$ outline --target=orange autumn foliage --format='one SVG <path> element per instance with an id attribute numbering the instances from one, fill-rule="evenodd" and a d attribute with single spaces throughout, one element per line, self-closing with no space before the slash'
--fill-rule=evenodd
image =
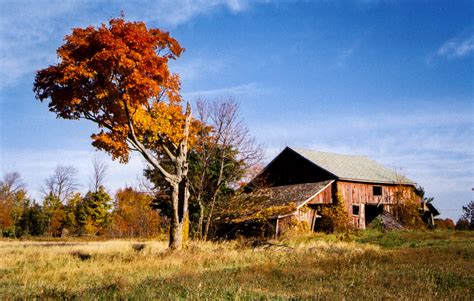
<path id="1" fill-rule="evenodd" d="M 103 23 L 100 27 L 74 28 L 71 35 L 65 36 L 65 43 L 57 51 L 59 63 L 38 71 L 35 79 L 34 90 L 39 101 L 50 99 L 49 109 L 63 119 L 87 119 L 96 122 L 100 131 L 91 135 L 95 147 L 112 155 L 113 159 L 119 159 L 123 164 L 128 161 L 131 149 L 129 144 L 132 134 L 147 148 L 157 150 L 163 145 L 178 145 L 184 138 L 183 130 L 186 117 L 182 107 L 179 76 L 170 72 L 168 62 L 179 57 L 184 50 L 177 41 L 166 32 L 156 29 L 148 29 L 143 22 L 127 22 L 122 18 L 110 19 L 108 26 Z"/>
<path id="2" fill-rule="evenodd" d="M 150 207 L 152 201 L 152 197 L 144 193 L 137 191 L 129 187 L 124 189 L 119 190 L 116 195 L 115 207 L 112 214 L 113 224 L 112 235 L 117 237 L 150 237 L 157 236 L 166 230 L 161 227 L 162 222 L 160 214 L 155 210 Z"/>

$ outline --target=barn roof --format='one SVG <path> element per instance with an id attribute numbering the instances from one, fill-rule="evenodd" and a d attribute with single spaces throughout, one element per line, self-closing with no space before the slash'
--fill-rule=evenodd
<path id="1" fill-rule="evenodd" d="M 227 216 L 234 216 L 237 221 L 249 220 L 258 217 L 270 218 L 291 213 L 295 211 L 299 206 L 303 205 L 329 185 L 333 180 L 319 182 L 299 184 L 272 187 L 258 188 L 251 192 L 244 192 L 236 196 L 228 203 L 224 206 L 232 211 L 222 213 Z"/>
<path id="2" fill-rule="evenodd" d="M 403 176 L 392 170 L 387 168 L 375 161 L 363 156 L 347 155 L 316 151 L 298 148 L 289 148 L 309 161 L 334 175 L 340 179 L 376 183 L 405 184 L 415 184 L 413 181 Z"/>

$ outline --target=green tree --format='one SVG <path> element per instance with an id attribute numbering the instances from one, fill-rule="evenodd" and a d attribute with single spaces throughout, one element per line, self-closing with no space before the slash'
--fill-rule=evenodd
<path id="1" fill-rule="evenodd" d="M 196 237 L 206 239 L 211 227 L 215 211 L 220 210 L 219 206 L 224 205 L 228 197 L 232 195 L 249 169 L 258 164 L 263 156 L 263 149 L 257 144 L 240 117 L 239 105 L 233 98 L 224 98 L 213 101 L 198 100 L 197 105 L 196 141 L 188 154 L 188 172 L 187 177 L 190 191 L 189 202 L 189 209 L 190 227 Z M 164 215 L 170 217 L 172 212 L 171 201 L 169 194 L 169 187 L 161 174 L 152 168 L 147 168 L 144 173 L 146 178 L 154 185 L 153 190 L 155 198 L 152 204 L 153 208 L 158 209 Z M 172 162 L 164 157 L 161 163 L 166 168 L 172 168 Z"/>
<path id="2" fill-rule="evenodd" d="M 27 193 L 20 174 L 15 172 L 5 174 L 0 182 L 0 230 L 4 236 L 18 237 L 19 233 L 18 225 L 23 213 L 25 206 L 29 201 L 27 197 Z"/>
<path id="3" fill-rule="evenodd" d="M 33 201 L 33 202 L 28 201 L 24 209 L 23 208 L 23 213 L 18 225 L 21 232 L 20 236 L 30 235 L 35 236 L 40 236 L 45 234 L 47 229 L 47 218 L 45 214 L 42 206 Z"/>
<path id="4" fill-rule="evenodd" d="M 76 215 L 77 222 L 81 229 L 81 232 L 90 235 L 95 235 L 104 232 L 109 223 L 110 211 L 112 208 L 112 199 L 103 186 L 100 186 L 96 192 L 89 191 L 77 206 L 77 217 Z"/>
<path id="5" fill-rule="evenodd" d="M 63 224 L 65 220 L 65 215 L 64 206 L 59 198 L 51 192 L 43 198 L 43 207 L 44 213 L 46 217 L 47 230 L 47 234 L 54 237 L 57 237 L 62 235 L 63 228 Z"/>
<path id="6" fill-rule="evenodd" d="M 78 219 L 79 210 L 83 201 L 83 199 L 80 193 L 76 193 L 71 197 L 68 200 L 64 208 L 65 217 L 63 223 L 64 227 L 66 228 L 69 233 L 80 234 L 81 229 L 79 224 Z"/>
<path id="7" fill-rule="evenodd" d="M 212 101 L 199 100 L 197 104 L 197 117 L 201 126 L 197 134 L 198 138 L 194 147 L 189 156 L 190 167 L 189 176 L 193 203 L 199 208 L 198 221 L 196 231 L 199 238 L 207 239 L 212 223 L 214 214 L 219 205 L 225 203 L 225 198 L 234 192 L 249 168 L 258 164 L 263 156 L 262 147 L 258 145 L 250 134 L 241 117 L 238 102 L 231 98 L 223 98 Z"/>
<path id="8" fill-rule="evenodd" d="M 459 230 L 474 230 L 474 201 L 470 201 L 467 205 L 462 207 L 463 211 L 463 213 L 459 220 L 457 221 L 456 225 L 456 229 Z"/>

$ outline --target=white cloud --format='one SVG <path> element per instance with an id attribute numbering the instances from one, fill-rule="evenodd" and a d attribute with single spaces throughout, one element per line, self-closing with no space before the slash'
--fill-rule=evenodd
<path id="1" fill-rule="evenodd" d="M 440 48 L 436 51 L 436 55 L 449 58 L 462 58 L 474 53 L 474 34 L 467 36 L 464 35 L 453 38 L 443 43 Z"/>
<path id="2" fill-rule="evenodd" d="M 51 63 L 55 60 L 56 55 L 55 50 L 63 35 L 71 29 L 69 27 L 60 29 L 55 20 L 76 9 L 78 3 L 65 1 L 56 3 L 49 2 L 27 3 L 21 1 L 19 2 L 11 2 L 7 4 L 2 4 L 2 10 L 0 20 L 0 89 L 14 84 L 23 77 L 28 75 L 32 78 L 36 69 Z"/>
<path id="3" fill-rule="evenodd" d="M 0 16 L 0 89 L 12 86 L 27 78 L 31 83 L 35 71 L 55 62 L 56 58 L 55 50 L 61 45 L 64 36 L 70 32 L 71 28 L 92 25 L 98 26 L 109 18 L 119 16 L 121 9 L 125 12 L 127 20 L 142 20 L 148 22 L 159 22 L 158 27 L 174 27 L 187 22 L 197 16 L 210 14 L 223 8 L 233 13 L 239 13 L 245 11 L 248 7 L 248 2 L 244 0 L 200 0 L 196 1 L 184 0 L 165 0 L 163 1 L 139 1 L 108 2 L 96 1 L 89 2 L 69 1 L 10 1 L 1 3 Z"/>
<path id="4" fill-rule="evenodd" d="M 246 10 L 248 5 L 247 1 L 235 0 L 228 0 L 226 1 L 225 1 L 230 10 L 234 12 L 238 12 Z"/>
<path id="5" fill-rule="evenodd" d="M 195 59 L 188 59 L 184 57 L 178 61 L 172 63 L 171 70 L 179 75 L 182 81 L 193 80 L 197 79 L 203 75 L 203 74 L 207 76 L 218 73 L 220 71 L 226 66 L 219 58 L 215 58 L 211 59 L 209 58 L 199 57 Z"/>
<path id="6" fill-rule="evenodd" d="M 215 89 L 194 91 L 183 93 L 183 96 L 186 98 L 198 97 L 221 96 L 249 95 L 256 95 L 260 94 L 265 93 L 266 89 L 260 86 L 256 83 L 250 83 L 229 87 L 219 88 Z"/>
<path id="7" fill-rule="evenodd" d="M 193 1 L 187 0 L 165 0 L 163 1 L 151 1 L 144 4 L 141 8 L 137 8 L 136 2 L 130 1 L 121 2 L 120 6 L 124 8 L 125 12 L 132 17 L 136 17 L 141 20 L 152 21 L 158 21 L 172 26 L 176 26 L 187 22 L 196 16 L 209 14 L 221 7 L 225 8 L 234 13 L 238 13 L 246 10 L 248 6 L 247 0 L 197 0 Z M 146 10 L 142 8 L 146 6 Z"/>

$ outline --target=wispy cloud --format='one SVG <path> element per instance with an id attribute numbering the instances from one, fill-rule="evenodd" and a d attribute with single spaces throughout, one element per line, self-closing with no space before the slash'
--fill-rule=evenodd
<path id="1" fill-rule="evenodd" d="M 180 58 L 180 60 L 176 62 L 172 62 L 173 64 L 171 67 L 172 71 L 178 73 L 183 81 L 190 80 L 194 80 L 199 78 L 204 74 L 207 76 L 215 74 L 221 71 L 225 66 L 224 61 L 217 58 L 206 58 L 202 56 L 194 59 Z"/>
<path id="2" fill-rule="evenodd" d="M 359 36 L 353 40 L 350 44 L 346 45 L 339 50 L 335 58 L 335 67 L 340 68 L 345 67 L 349 62 L 350 64 L 350 60 L 354 58 L 354 54 L 360 49 L 363 44 L 365 34 L 364 34 L 360 36 Z"/>
<path id="3" fill-rule="evenodd" d="M 176 26 L 187 22 L 196 16 L 209 14 L 218 9 L 223 8 L 227 9 L 233 13 L 238 13 L 246 10 L 250 6 L 247 0 L 198 0 L 194 1 L 184 0 L 165 0 L 163 1 L 150 1 L 141 6 L 145 6 L 147 9 L 140 9 L 135 1 L 126 1 L 120 2 L 120 6 L 132 17 L 138 17 L 142 20 L 151 21 L 158 21 L 172 26 Z"/>
<path id="4" fill-rule="evenodd" d="M 55 42 L 61 41 L 62 37 L 70 28 L 60 29 L 54 20 L 63 17 L 76 9 L 79 3 L 64 1 L 55 3 L 49 2 L 28 3 L 22 2 L 5 2 L 1 3 L 0 28 L 0 89 L 11 85 L 24 76 L 28 75 L 32 78 L 35 70 L 42 66 L 52 63 L 55 59 Z"/>
<path id="5" fill-rule="evenodd" d="M 246 11 L 250 4 L 245 0 L 199 0 L 195 1 L 181 0 L 149 1 L 124 1 L 112 2 L 104 8 L 102 1 L 81 2 L 65 0 L 67 1 L 8 1 L 0 3 L 0 89 L 18 84 L 21 79 L 28 78 L 28 82 L 32 81 L 35 71 L 55 62 L 56 58 L 55 50 L 62 42 L 63 37 L 70 32 L 71 28 L 92 25 L 98 26 L 109 18 L 118 16 L 122 9 L 125 13 L 128 20 L 142 20 L 168 29 L 189 22 L 196 16 L 209 14 L 222 9 L 235 13 L 240 13 Z"/>
<path id="6" fill-rule="evenodd" d="M 325 151 L 368 156 L 391 168 L 398 169 L 407 176 L 425 187 L 428 194 L 435 197 L 436 204 L 446 216 L 457 218 L 463 204 L 469 200 L 474 176 L 474 140 L 472 136 L 474 129 L 474 119 L 471 111 L 446 113 L 441 107 L 410 112 L 393 112 L 389 115 L 382 113 L 371 113 L 369 118 L 365 116 L 351 116 L 342 118 L 339 116 L 320 118 L 316 116 L 311 120 L 305 118 L 304 124 L 295 119 L 288 119 L 284 122 L 258 125 L 254 130 L 258 140 L 267 145 L 267 160 L 271 159 L 287 145 Z"/>
<path id="7" fill-rule="evenodd" d="M 466 57 L 474 53 L 474 33 L 470 33 L 469 35 L 463 34 L 448 40 L 443 43 L 438 49 L 435 53 L 436 56 L 450 58 L 448 59 L 453 59 Z"/>
<path id="8" fill-rule="evenodd" d="M 342 50 L 336 58 L 336 66 L 339 68 L 341 68 L 345 66 L 347 62 L 353 55 L 355 50 L 356 50 L 356 46 L 352 46 L 352 47 Z"/>
<path id="9" fill-rule="evenodd" d="M 54 168 L 58 165 L 74 166 L 78 171 L 78 178 L 81 192 L 86 192 L 89 186 L 88 180 L 92 172 L 92 160 L 98 159 L 106 163 L 108 167 L 105 182 L 107 188 L 112 195 L 118 189 L 128 185 L 136 185 L 136 179 L 142 176 L 145 164 L 139 156 L 133 155 L 128 164 L 121 164 L 116 161 L 112 161 L 109 156 L 102 152 L 97 152 L 91 149 L 52 149 L 33 152 L 29 151 L 7 150 L 2 151 L 1 156 L 0 176 L 7 172 L 16 171 L 20 173 L 28 185 L 27 189 L 31 197 L 37 200 L 41 200 L 41 195 L 40 191 L 45 179 L 53 173 Z"/>
<path id="10" fill-rule="evenodd" d="M 234 86 L 214 89 L 206 90 L 193 91 L 185 93 L 183 93 L 183 96 L 189 98 L 195 97 L 218 96 L 227 95 L 231 96 L 240 95 L 248 95 L 252 94 L 253 95 L 265 93 L 266 89 L 260 86 L 256 83 L 252 82 L 252 83 L 243 84 Z"/>

